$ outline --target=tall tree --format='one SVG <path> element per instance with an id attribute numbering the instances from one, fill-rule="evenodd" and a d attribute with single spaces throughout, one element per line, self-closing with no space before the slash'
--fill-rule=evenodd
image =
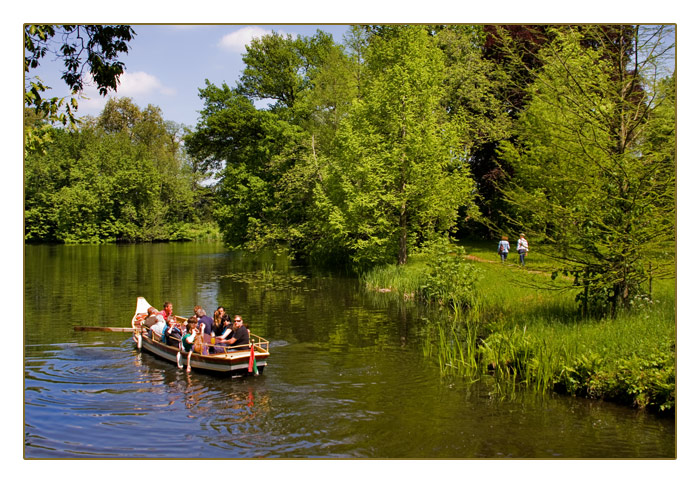
<path id="1" fill-rule="evenodd" d="M 188 150 L 199 168 L 218 177 L 215 214 L 228 245 L 253 249 L 285 243 L 285 228 L 299 222 L 299 217 L 306 205 L 302 202 L 292 210 L 277 205 L 284 200 L 281 194 L 287 193 L 287 203 L 295 198 L 285 184 L 287 171 L 293 169 L 305 149 L 301 144 L 301 129 L 281 118 L 276 112 L 256 109 L 251 100 L 227 86 L 218 87 L 207 82 L 206 88 L 200 90 L 200 96 L 205 104 L 201 118 L 194 132 L 184 139 Z"/>
<path id="2" fill-rule="evenodd" d="M 502 219 L 500 213 L 508 210 L 508 205 L 504 203 L 497 188 L 498 182 L 511 173 L 511 166 L 498 159 L 497 150 L 499 142 L 506 138 L 513 140 L 513 132 L 508 125 L 520 114 L 526 99 L 527 88 L 533 80 L 535 72 L 541 65 L 541 60 L 537 54 L 540 48 L 550 41 L 546 25 L 483 25 L 483 40 L 479 45 L 483 58 L 494 71 L 489 75 L 497 80 L 493 86 L 492 94 L 495 101 L 500 104 L 501 113 L 508 117 L 487 125 L 497 126 L 501 127 L 500 138 L 493 137 L 476 146 L 472 152 L 470 164 L 478 192 L 477 203 L 483 216 L 475 223 L 466 224 L 471 232 L 480 232 L 491 237 L 498 224 Z"/>
<path id="3" fill-rule="evenodd" d="M 513 167 L 514 173 L 502 186 L 504 195 L 513 208 L 511 222 L 527 229 L 531 237 L 538 237 L 552 244 L 561 269 L 574 273 L 584 311 L 605 307 L 614 313 L 618 307 L 627 307 L 634 296 L 643 293 L 648 284 L 652 251 L 673 239 L 675 214 L 675 119 L 673 108 L 675 97 L 672 73 L 673 29 L 666 26 L 634 26 L 630 35 L 630 26 L 588 26 L 552 31 L 556 41 L 541 50 L 542 67 L 528 92 L 530 101 L 517 122 L 518 143 L 503 143 L 503 159 Z"/>
<path id="4" fill-rule="evenodd" d="M 356 101 L 340 129 L 338 148 L 329 168 L 328 199 L 325 204 L 328 232 L 334 245 L 345 247 L 354 263 L 365 266 L 394 259 L 398 264 L 405 264 L 410 250 L 439 233 L 447 233 L 455 227 L 458 207 L 470 204 L 472 184 L 466 159 L 459 143 L 455 126 L 449 123 L 441 104 L 446 71 L 444 55 L 426 29 L 418 26 L 385 28 L 381 34 L 372 36 L 367 53 L 366 68 L 367 85 L 362 98 Z"/>
<path id="5" fill-rule="evenodd" d="M 310 80 L 334 45 L 331 36 L 319 30 L 314 37 L 298 36 L 294 39 L 289 33 L 286 37 L 276 32 L 253 39 L 242 58 L 246 65 L 240 79 L 239 91 L 252 99 L 274 99 L 279 107 L 293 108 L 301 94 L 310 88 Z"/>
<path id="6" fill-rule="evenodd" d="M 284 246 L 295 254 L 308 254 L 318 237 L 316 225 L 309 221 L 313 211 L 312 197 L 324 157 L 333 143 L 337 127 L 350 105 L 353 95 L 350 67 L 343 51 L 326 33 L 319 32 L 313 37 L 284 37 L 276 33 L 255 39 L 246 48 L 244 74 L 236 88 L 214 86 L 208 82 L 199 93 L 204 102 L 201 118 L 194 132 L 186 138 L 186 146 L 199 169 L 218 176 L 216 214 L 227 244 L 253 249 Z M 269 109 L 255 109 L 254 101 L 259 99 L 273 99 L 278 102 Z"/>

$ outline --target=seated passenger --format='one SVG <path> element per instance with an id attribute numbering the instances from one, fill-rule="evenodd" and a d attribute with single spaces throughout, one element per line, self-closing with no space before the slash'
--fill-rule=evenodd
<path id="1" fill-rule="evenodd" d="M 166 326 L 165 320 L 161 314 L 153 307 L 148 307 L 148 316 L 144 319 L 142 327 L 145 327 L 149 329 L 151 337 L 154 332 L 160 336 Z"/>
<path id="2" fill-rule="evenodd" d="M 167 321 L 169 317 L 173 315 L 173 307 L 171 302 L 166 302 L 164 303 L 164 307 L 162 311 L 160 312 L 163 316 L 166 321 Z"/>
<path id="3" fill-rule="evenodd" d="M 223 321 L 221 316 L 223 308 L 219 306 L 214 313 L 213 316 L 212 332 L 212 336 L 219 336 L 223 333 L 224 327 Z"/>
<path id="4" fill-rule="evenodd" d="M 180 350 L 186 352 L 187 354 L 187 372 L 191 372 L 190 359 L 194 349 L 195 341 L 199 332 L 197 326 L 197 319 L 193 316 L 187 322 L 185 334 L 182 336 L 180 344 Z M 180 362 L 181 352 L 177 352 L 177 365 L 180 369 L 183 367 Z"/>
<path id="5" fill-rule="evenodd" d="M 164 334 L 164 338 L 167 345 L 177 346 L 179 344 L 182 334 L 182 333 L 178 325 L 176 317 L 172 314 L 167 321 L 168 326 L 165 330 Z"/>
<path id="6" fill-rule="evenodd" d="M 233 323 L 233 328 L 226 331 L 220 338 L 223 343 L 234 350 L 247 350 L 249 347 L 249 331 L 243 324 L 242 318 L 239 315 L 235 315 Z"/>
<path id="7" fill-rule="evenodd" d="M 205 345 L 203 348 L 203 354 L 207 355 L 208 351 L 208 346 L 205 344 L 213 344 L 212 335 L 212 329 L 214 321 L 212 318 L 207 315 L 205 310 L 201 307 L 197 310 L 196 315 L 198 319 L 199 328 L 201 329 L 200 333 L 202 334 L 203 341 Z"/>

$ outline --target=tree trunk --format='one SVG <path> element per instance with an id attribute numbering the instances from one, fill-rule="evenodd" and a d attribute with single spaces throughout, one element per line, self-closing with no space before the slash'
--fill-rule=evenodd
<path id="1" fill-rule="evenodd" d="M 399 223 L 400 223 L 399 247 L 398 260 L 398 265 L 405 265 L 407 262 L 407 216 L 406 201 L 404 200 L 402 204 Z"/>

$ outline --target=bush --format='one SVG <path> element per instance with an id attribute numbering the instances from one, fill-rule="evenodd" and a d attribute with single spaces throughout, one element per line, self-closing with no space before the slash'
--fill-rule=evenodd
<path id="1" fill-rule="evenodd" d="M 595 373 L 590 378 L 588 390 L 588 396 L 619 402 L 641 408 L 647 408 L 659 411 L 675 410 L 675 354 L 656 351 L 642 356 L 634 355 L 620 361 L 615 369 Z"/>
<path id="2" fill-rule="evenodd" d="M 446 242 L 436 246 L 427 264 L 428 268 L 424 284 L 421 288 L 423 298 L 430 301 L 436 301 L 441 304 L 449 305 L 456 309 L 465 308 L 477 311 L 479 304 L 479 299 L 476 287 L 480 272 L 477 266 L 464 262 L 465 254 L 463 247 L 449 247 Z"/>

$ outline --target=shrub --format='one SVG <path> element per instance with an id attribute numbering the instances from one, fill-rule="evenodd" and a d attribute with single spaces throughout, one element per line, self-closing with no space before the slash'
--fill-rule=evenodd
<path id="1" fill-rule="evenodd" d="M 435 301 L 441 304 L 452 306 L 456 309 L 468 308 L 474 311 L 478 309 L 479 299 L 476 287 L 476 283 L 479 277 L 480 271 L 474 264 L 465 263 L 464 258 L 465 254 L 463 247 L 450 247 L 445 243 L 436 245 L 427 264 L 428 270 L 424 284 L 421 288 L 423 299 Z"/>

